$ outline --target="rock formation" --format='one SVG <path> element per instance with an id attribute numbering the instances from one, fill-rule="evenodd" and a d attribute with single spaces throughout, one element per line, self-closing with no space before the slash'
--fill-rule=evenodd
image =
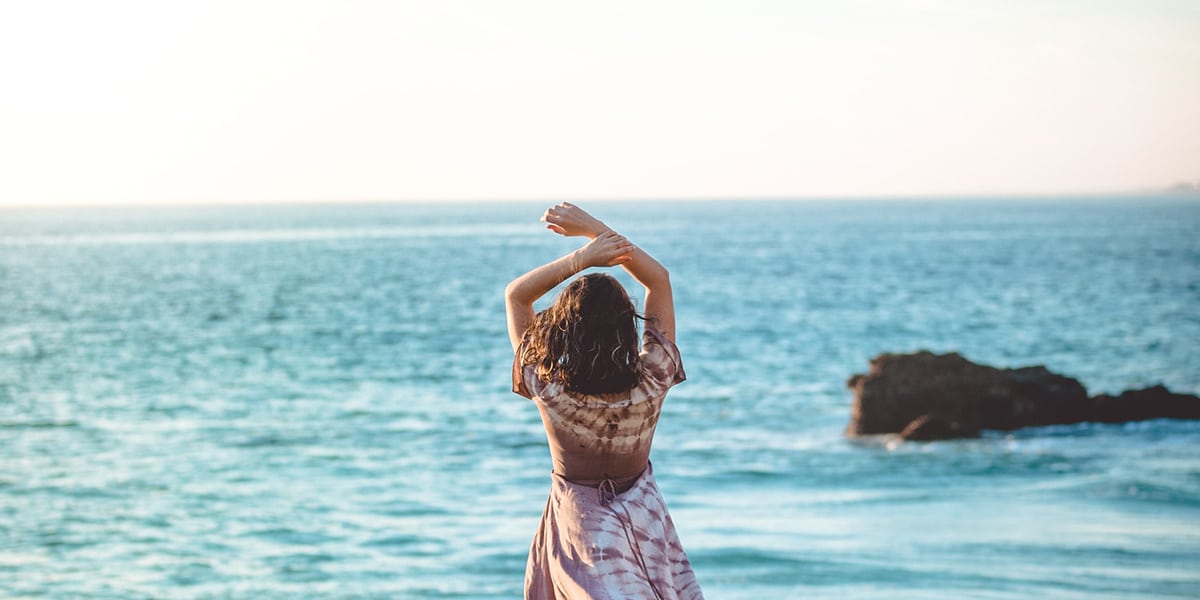
<path id="1" fill-rule="evenodd" d="M 1160 418 L 1200 419 L 1200 397 L 1172 393 L 1162 386 L 1125 392 L 1117 396 L 1101 395 L 1091 398 L 1078 380 L 1053 373 L 1041 366 L 1012 369 L 999 369 L 974 363 L 955 353 L 939 355 L 924 351 L 912 354 L 883 354 L 870 361 L 869 373 L 852 376 L 847 383 L 855 395 L 851 421 L 847 429 L 848 436 L 897 433 L 906 439 L 927 440 L 977 436 L 982 429 L 1010 430 L 1024 427 L 1075 423 L 1087 421 L 1120 422 Z"/>

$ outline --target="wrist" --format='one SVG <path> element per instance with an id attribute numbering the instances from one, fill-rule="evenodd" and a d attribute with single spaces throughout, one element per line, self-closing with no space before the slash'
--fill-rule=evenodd
<path id="1" fill-rule="evenodd" d="M 603 223 L 598 221 L 594 227 L 584 235 L 590 239 L 593 239 L 606 232 L 611 229 Z"/>
<path id="2" fill-rule="evenodd" d="M 582 248 L 571 252 L 568 256 L 568 262 L 569 270 L 571 275 L 581 272 L 591 266 L 589 263 L 589 258 Z"/>

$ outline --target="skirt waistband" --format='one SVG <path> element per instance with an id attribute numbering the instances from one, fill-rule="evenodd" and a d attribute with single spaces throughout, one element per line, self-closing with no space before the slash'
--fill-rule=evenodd
<path id="1" fill-rule="evenodd" d="M 581 479 L 569 479 L 560 474 L 552 473 L 552 475 L 570 484 L 596 489 L 600 505 L 607 506 L 612 502 L 616 495 L 623 493 L 631 489 L 652 469 L 648 463 L 645 468 L 636 475 L 624 478 L 612 479 L 585 480 Z"/>

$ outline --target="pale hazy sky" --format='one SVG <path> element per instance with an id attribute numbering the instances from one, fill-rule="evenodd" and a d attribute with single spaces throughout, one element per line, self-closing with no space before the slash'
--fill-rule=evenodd
<path id="1" fill-rule="evenodd" d="M 425 2 L 162 2 L 64 2 L 32 0 L 0 3 L 0 204 L 333 200 L 621 198 L 1060 193 L 1144 189 L 1200 179 L 1200 3 L 1194 0 L 926 1 L 526 2 L 432 0 Z"/>

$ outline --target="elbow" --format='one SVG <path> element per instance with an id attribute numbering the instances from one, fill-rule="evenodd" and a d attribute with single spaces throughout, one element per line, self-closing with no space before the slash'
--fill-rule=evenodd
<path id="1" fill-rule="evenodd" d="M 662 290 L 670 289 L 671 284 L 669 271 L 665 267 L 661 267 L 647 286 L 649 289 Z"/>
<path id="2" fill-rule="evenodd" d="M 504 293 L 506 304 L 510 304 L 519 303 L 522 297 L 522 294 L 520 289 L 519 280 L 514 280 L 507 285 L 504 291 Z"/>

